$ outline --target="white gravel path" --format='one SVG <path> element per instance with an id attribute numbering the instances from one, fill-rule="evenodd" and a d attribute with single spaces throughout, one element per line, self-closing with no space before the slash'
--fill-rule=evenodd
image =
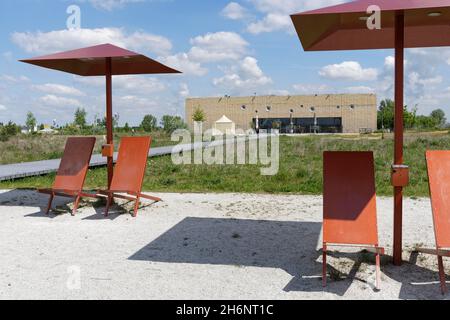
<path id="1" fill-rule="evenodd" d="M 68 214 L 67 200 L 58 198 L 57 204 L 61 214 L 46 216 L 40 210 L 47 204 L 47 197 L 31 191 L 0 191 L 0 299 L 450 299 L 439 292 L 436 257 L 410 254 L 415 245 L 434 246 L 434 240 L 429 199 L 407 199 L 405 203 L 404 232 L 405 251 L 404 258 L 407 262 L 401 267 L 393 267 L 386 256 L 382 270 L 382 291 L 373 291 L 374 269 L 371 255 L 348 251 L 337 253 L 330 260 L 332 272 L 340 281 L 330 280 L 326 290 L 320 285 L 321 255 L 317 248 L 320 243 L 322 205 L 320 197 L 291 195 L 203 194 L 159 194 L 165 201 L 141 209 L 136 220 L 127 214 L 113 213 L 110 218 L 102 218 L 102 208 L 95 209 L 91 204 L 84 206 L 75 218 Z M 378 198 L 380 241 L 390 256 L 392 239 L 392 198 Z M 446 267 L 449 274 L 450 266 L 447 260 Z M 354 267 L 358 259 L 363 261 Z"/>

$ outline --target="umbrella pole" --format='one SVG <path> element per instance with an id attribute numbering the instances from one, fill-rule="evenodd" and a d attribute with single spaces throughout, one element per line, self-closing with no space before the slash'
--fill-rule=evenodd
<path id="1" fill-rule="evenodd" d="M 111 58 L 106 58 L 106 73 L 105 71 L 106 77 L 106 119 L 107 141 L 107 145 L 113 145 L 113 125 L 112 120 L 113 116 L 112 111 L 112 62 Z M 111 187 L 113 175 L 113 157 L 109 156 L 107 159 L 108 175 L 108 189 Z"/>
<path id="2" fill-rule="evenodd" d="M 396 14 L 395 27 L 395 115 L 394 162 L 395 165 L 403 165 L 403 135 L 404 125 L 403 121 L 404 95 L 404 13 L 402 12 Z M 402 229 L 403 207 L 403 187 L 394 187 L 394 238 L 393 251 L 394 265 L 400 266 L 402 263 Z"/>

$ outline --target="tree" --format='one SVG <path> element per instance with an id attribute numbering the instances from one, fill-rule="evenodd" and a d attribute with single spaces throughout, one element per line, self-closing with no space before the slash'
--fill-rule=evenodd
<path id="1" fill-rule="evenodd" d="M 446 120 L 445 112 L 441 109 L 436 109 L 431 112 L 430 117 L 434 119 L 437 127 L 444 127 L 446 123 L 447 119 Z"/>
<path id="2" fill-rule="evenodd" d="M 196 108 L 193 114 L 192 118 L 194 122 L 205 122 L 206 120 L 206 116 L 204 111 L 202 110 L 204 109 Z"/>
<path id="3" fill-rule="evenodd" d="M 416 106 L 411 110 L 413 111 L 408 111 L 407 106 L 405 106 L 404 111 L 404 127 L 408 129 L 414 128 L 416 126 L 417 112 L 417 106 Z"/>
<path id="4" fill-rule="evenodd" d="M 436 126 L 436 120 L 429 116 L 421 115 L 419 115 L 418 117 L 417 115 L 415 127 L 419 129 L 426 129 L 435 128 Z"/>
<path id="5" fill-rule="evenodd" d="M 126 122 L 124 128 L 123 127 L 124 132 L 130 132 L 131 130 L 130 126 L 129 126 L 128 122 Z"/>
<path id="6" fill-rule="evenodd" d="M 174 132 L 175 130 L 180 129 L 186 129 L 187 127 L 182 118 L 178 116 L 174 116 L 166 115 L 162 117 L 162 124 L 164 131 L 170 134 Z"/>
<path id="7" fill-rule="evenodd" d="M 394 130 L 395 121 L 395 102 L 390 99 L 386 99 L 381 101 L 378 113 L 378 121 L 377 119 L 379 129 L 389 129 Z M 405 128 L 414 128 L 415 124 L 417 116 L 416 117 L 417 108 L 413 108 L 412 111 L 409 111 L 407 106 L 405 106 L 403 111 L 404 115 L 403 117 Z"/>
<path id="8" fill-rule="evenodd" d="M 152 115 L 148 114 L 150 115 L 145 115 L 142 122 L 140 126 L 145 132 L 152 132 L 156 130 L 157 124 L 157 118 Z"/>
<path id="9" fill-rule="evenodd" d="M 378 113 L 378 128 L 383 129 L 393 129 L 394 127 L 394 115 L 395 105 L 393 100 L 389 99 L 385 99 L 380 102 L 380 105 Z"/>
<path id="10" fill-rule="evenodd" d="M 5 126 L 2 122 L 0 125 L 0 141 L 4 141 L 2 142 L 8 141 L 9 138 L 16 135 L 20 132 L 20 127 L 18 126 L 14 123 L 10 121 Z"/>
<path id="11" fill-rule="evenodd" d="M 74 124 L 79 127 L 83 129 L 86 125 L 86 119 L 87 113 L 84 108 L 77 108 L 76 112 L 75 110 L 74 120 Z"/>
<path id="12" fill-rule="evenodd" d="M 97 119 L 96 125 L 103 128 L 106 128 L 106 122 L 107 124 L 106 117 L 103 118 L 99 119 Z M 114 128 L 118 127 L 119 115 L 117 114 L 113 116 L 112 121 L 113 128 Z"/>
<path id="13" fill-rule="evenodd" d="M 30 132 L 34 132 L 36 124 L 36 119 L 32 112 L 29 112 L 27 113 L 26 126 Z"/>

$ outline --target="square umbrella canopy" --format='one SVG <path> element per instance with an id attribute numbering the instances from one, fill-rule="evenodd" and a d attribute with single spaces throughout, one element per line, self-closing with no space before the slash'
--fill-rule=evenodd
<path id="1" fill-rule="evenodd" d="M 112 101 L 112 75 L 119 75 L 148 74 L 161 74 L 182 73 L 145 56 L 110 44 L 104 44 L 95 46 L 53 54 L 19 61 L 42 67 L 61 71 L 82 76 L 106 76 L 106 111 L 107 145 L 113 145 L 113 124 Z M 113 172 L 113 155 L 108 155 L 108 189 L 111 185 Z"/>
<path id="2" fill-rule="evenodd" d="M 395 152 L 394 167 L 403 169 L 403 148 L 404 64 L 404 48 L 431 47 L 450 46 L 450 0 L 359 0 L 292 15 L 291 17 L 303 47 L 305 51 L 352 50 L 383 49 L 395 48 Z M 402 227 L 403 205 L 403 184 L 394 184 L 394 264 L 398 265 L 402 264 Z M 374 12 L 368 8 L 374 5 L 380 8 L 381 29 L 369 29 L 367 25 L 367 18 Z"/>

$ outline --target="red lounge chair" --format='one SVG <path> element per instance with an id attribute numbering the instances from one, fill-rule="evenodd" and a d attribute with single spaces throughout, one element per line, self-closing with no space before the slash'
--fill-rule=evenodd
<path id="1" fill-rule="evenodd" d="M 436 249 L 429 249 L 419 248 L 417 251 L 428 254 L 436 255 L 438 259 L 439 274 L 442 293 L 446 295 L 447 291 L 445 272 L 443 262 L 443 257 L 450 257 L 450 170 L 450 151 L 426 151 L 426 158 L 428 170 L 429 184 L 436 241 Z"/>
<path id="2" fill-rule="evenodd" d="M 324 199 L 323 216 L 323 287 L 327 285 L 327 250 L 328 246 L 351 247 L 362 247 L 374 252 L 376 256 L 376 288 L 380 289 L 380 255 L 384 253 L 384 249 L 379 246 L 377 224 L 374 161 L 373 152 L 324 152 L 324 188 L 323 195 Z"/>
<path id="3" fill-rule="evenodd" d="M 146 195 L 141 192 L 146 169 L 151 142 L 151 137 L 124 137 L 121 141 L 118 158 L 114 171 L 111 187 L 105 191 L 99 191 L 99 195 L 108 197 L 105 215 L 108 215 L 110 206 L 114 198 L 125 199 L 131 201 L 135 201 L 134 214 L 136 218 L 139 205 L 140 198 L 148 199 L 157 202 L 162 200 L 159 198 Z"/>
<path id="4" fill-rule="evenodd" d="M 52 188 L 50 189 L 39 189 L 38 192 L 42 193 L 49 194 L 50 198 L 46 212 L 47 215 L 51 209 L 52 203 L 55 196 L 75 198 L 75 202 L 72 214 L 74 216 L 78 208 L 81 197 L 91 196 L 82 191 L 96 139 L 95 137 L 81 137 L 79 138 L 68 138 L 58 172 Z"/>

